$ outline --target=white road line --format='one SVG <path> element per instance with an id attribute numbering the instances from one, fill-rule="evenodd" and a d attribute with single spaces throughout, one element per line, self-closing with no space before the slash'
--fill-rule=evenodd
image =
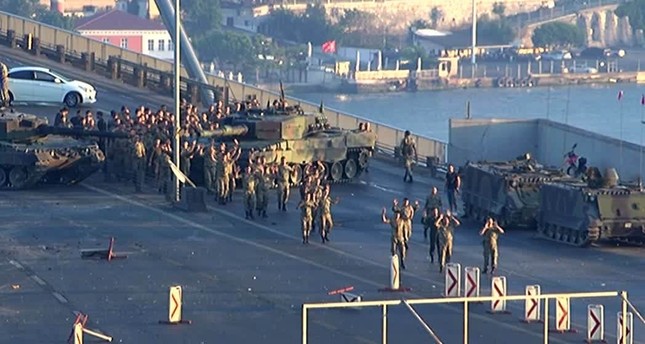
<path id="1" fill-rule="evenodd" d="M 383 281 L 383 283 L 353 275 L 349 273 L 320 264 L 314 261 L 297 256 L 245 239 L 236 237 L 209 227 L 205 226 L 140 202 L 81 182 L 82 186 L 93 191 L 151 211 L 158 214 L 163 215 L 176 221 L 200 230 L 260 249 L 307 264 L 338 275 L 342 276 L 379 288 L 385 287 L 388 281 Z M 542 333 L 537 333 L 533 330 L 498 321 L 490 317 L 474 313 L 470 313 L 472 318 L 491 323 L 535 337 L 542 338 Z M 287 238 L 294 238 L 290 236 L 272 229 L 266 226 L 249 221 L 238 216 L 222 210 L 215 209 L 218 213 L 238 219 L 244 222 Z M 385 266 L 366 259 L 351 256 L 351 258 L 366 261 L 373 265 L 385 268 Z M 556 338 L 550 337 L 550 342 L 557 343 L 568 343 Z M 408 293 L 414 297 L 421 298 L 423 296 L 414 293 Z M 454 310 L 447 305 L 440 304 L 439 307 Z M 338 254 L 349 255 L 342 251 L 338 251 Z M 335 253 L 337 250 L 332 249 Z"/>
<path id="2" fill-rule="evenodd" d="M 64 304 L 68 303 L 68 300 L 61 294 L 57 292 L 52 292 L 52 295 L 60 302 Z"/>
<path id="3" fill-rule="evenodd" d="M 31 275 L 30 278 L 32 279 L 38 284 L 42 286 L 45 286 L 46 284 L 46 282 L 39 277 L 35 275 Z"/>
<path id="4" fill-rule="evenodd" d="M 24 270 L 24 266 L 20 263 L 14 260 L 10 260 L 9 263 L 17 268 L 21 270 Z"/>

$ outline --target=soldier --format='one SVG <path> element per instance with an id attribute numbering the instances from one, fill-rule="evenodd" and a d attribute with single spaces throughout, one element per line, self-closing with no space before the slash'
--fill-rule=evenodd
<path id="1" fill-rule="evenodd" d="M 268 172 L 268 166 L 265 165 L 263 159 L 261 158 L 256 167 L 255 176 L 256 174 L 256 190 L 257 212 L 258 216 L 267 217 L 266 211 L 268 204 L 268 195 L 270 184 L 270 176 Z"/>
<path id="2" fill-rule="evenodd" d="M 401 268 L 405 270 L 406 249 L 404 239 L 404 232 L 402 222 L 400 217 L 400 213 L 397 211 L 394 212 L 394 218 L 391 219 L 387 217 L 385 207 L 382 210 L 382 222 L 390 225 L 392 230 L 391 239 L 391 252 L 392 256 L 398 254 L 401 264 Z"/>
<path id="3" fill-rule="evenodd" d="M 442 206 L 442 202 L 441 197 L 438 193 L 438 189 L 436 187 L 432 187 L 430 193 L 427 197 L 424 206 L 424 216 L 434 214 L 434 209 L 440 210 Z M 424 239 L 427 239 L 427 231 L 430 226 L 434 223 L 434 219 L 431 224 L 426 225 L 422 218 L 422 222 L 424 223 Z"/>
<path id="4" fill-rule="evenodd" d="M 278 209 L 286 212 L 286 205 L 288 201 L 289 195 L 289 190 L 290 186 L 289 183 L 290 177 L 294 170 L 286 162 L 286 158 L 283 156 L 277 169 L 277 182 L 278 186 L 277 190 L 278 196 Z"/>
<path id="5" fill-rule="evenodd" d="M 196 140 L 191 143 L 184 140 L 182 150 L 180 156 L 180 168 L 183 174 L 190 178 L 191 160 L 196 152 L 197 144 Z"/>
<path id="6" fill-rule="evenodd" d="M 69 116 L 69 111 L 67 107 L 62 107 L 59 111 L 56 116 L 54 121 L 54 125 L 55 127 L 68 128 L 70 127 L 69 119 L 68 114 Z"/>
<path id="7" fill-rule="evenodd" d="M 417 201 L 412 205 L 407 197 L 403 199 L 403 203 L 400 207 L 397 199 L 393 199 L 393 204 L 392 211 L 401 213 L 400 215 L 404 233 L 404 242 L 407 250 L 408 246 L 408 242 L 411 236 L 412 232 L 412 220 L 414 216 L 415 212 L 419 206 L 419 202 Z"/>
<path id="8" fill-rule="evenodd" d="M 144 145 L 140 136 L 137 135 L 134 142 L 132 155 L 133 167 L 134 183 L 136 192 L 141 192 L 144 181 L 145 174 L 146 160 L 146 150 Z"/>
<path id="9" fill-rule="evenodd" d="M 440 260 L 440 265 L 439 272 L 442 273 L 446 263 L 449 263 L 452 255 L 453 241 L 453 234 L 455 227 L 460 225 L 460 221 L 453 216 L 450 210 L 446 210 L 445 214 L 441 214 L 435 223 L 438 232 Z"/>
<path id="10" fill-rule="evenodd" d="M 298 206 L 299 209 L 301 209 L 301 224 L 303 239 L 303 244 L 309 244 L 309 237 L 312 227 L 313 217 L 313 213 L 316 205 L 313 201 L 311 194 L 308 194 L 305 200 L 301 201 Z"/>
<path id="11" fill-rule="evenodd" d="M 155 181 L 155 188 L 157 188 L 158 192 L 161 192 L 160 169 L 160 158 L 162 154 L 162 148 L 161 139 L 156 139 L 151 149 L 151 153 L 148 160 L 148 168 L 153 170 Z"/>
<path id="12" fill-rule="evenodd" d="M 253 172 L 251 166 L 248 166 L 245 171 L 243 178 L 243 182 L 244 190 L 245 194 L 244 199 L 246 219 L 254 219 L 253 212 L 256 208 L 256 194 L 257 182 L 256 176 Z"/>
<path id="13" fill-rule="evenodd" d="M 10 107 L 10 101 L 11 101 L 9 93 L 9 88 L 8 83 L 9 85 L 8 68 L 4 63 L 0 63 L 0 108 Z"/>
<path id="14" fill-rule="evenodd" d="M 319 224 L 322 243 L 328 242 L 329 240 L 328 236 L 331 231 L 333 227 L 333 221 L 331 211 L 331 206 L 337 204 L 341 200 L 337 197 L 336 199 L 332 199 L 330 193 L 330 185 L 326 185 L 322 194 L 319 199 L 318 204 Z"/>
<path id="15" fill-rule="evenodd" d="M 424 236 L 426 236 L 429 228 L 430 235 L 429 236 L 429 255 L 431 263 L 435 263 L 434 262 L 435 249 L 437 252 L 437 256 L 439 259 L 439 251 L 440 253 L 439 244 L 438 233 L 437 228 L 435 224 L 439 217 L 441 213 L 439 208 L 431 208 L 431 211 L 424 210 L 422 221 L 424 228 Z"/>
<path id="16" fill-rule="evenodd" d="M 505 234 L 504 230 L 500 227 L 496 221 L 490 217 L 488 217 L 484 226 L 479 234 L 484 237 L 483 243 L 484 265 L 483 273 L 486 274 L 488 270 L 489 262 L 489 258 L 492 258 L 491 269 L 491 274 L 494 273 L 497 266 L 498 258 L 498 246 L 497 241 L 500 234 Z"/>
<path id="17" fill-rule="evenodd" d="M 213 186 L 213 181 L 215 178 L 215 168 L 217 161 L 216 150 L 212 143 L 211 145 L 204 150 L 204 183 L 205 187 L 208 191 L 208 193 L 213 194 L 216 192 Z"/>
<path id="18" fill-rule="evenodd" d="M 459 175 L 455 170 L 455 166 L 449 163 L 445 181 L 446 179 L 445 186 L 448 199 L 449 208 L 453 213 L 457 213 L 457 207 L 456 198 L 460 188 L 461 184 L 461 179 Z"/>
<path id="19" fill-rule="evenodd" d="M 167 200 L 170 200 L 170 194 L 172 190 L 171 185 L 171 174 L 169 162 L 171 162 L 172 151 L 171 146 L 169 142 L 162 143 L 161 153 L 159 157 L 159 171 L 161 190 Z"/>
<path id="20" fill-rule="evenodd" d="M 401 153 L 404 161 L 405 173 L 403 178 L 404 182 L 412 183 L 413 181 L 412 167 L 414 161 L 418 161 L 418 157 L 416 148 L 415 143 L 410 135 L 410 131 L 406 131 L 400 145 Z"/>

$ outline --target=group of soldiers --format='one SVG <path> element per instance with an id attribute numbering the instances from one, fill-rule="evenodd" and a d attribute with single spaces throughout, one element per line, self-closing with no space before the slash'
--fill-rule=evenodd
<path id="1" fill-rule="evenodd" d="M 461 178 L 453 165 L 449 163 L 445 177 L 445 189 L 448 202 L 447 209 L 442 211 L 442 199 L 436 187 L 432 187 L 422 210 L 421 222 L 424 228 L 424 240 L 429 243 L 429 261 L 434 264 L 436 251 L 439 264 L 439 273 L 443 271 L 452 258 L 454 231 L 461 223 L 457 216 L 457 198 L 461 185 Z M 398 255 L 401 266 L 405 270 L 405 261 L 409 247 L 408 243 L 412 234 L 413 217 L 419 206 L 418 200 L 413 204 L 405 197 L 401 206 L 396 198 L 392 207 L 393 217 L 389 218 L 385 207 L 382 211 L 382 221 L 390 225 L 392 230 L 390 250 L 392 255 Z M 489 217 L 479 233 L 483 238 L 482 243 L 483 247 L 484 263 L 483 273 L 487 273 L 489 265 L 492 273 L 497 269 L 498 252 L 497 238 L 505 231 L 493 218 Z M 415 143 L 409 131 L 406 131 L 399 147 L 404 167 L 404 182 L 413 183 L 413 165 L 418 159 Z"/>

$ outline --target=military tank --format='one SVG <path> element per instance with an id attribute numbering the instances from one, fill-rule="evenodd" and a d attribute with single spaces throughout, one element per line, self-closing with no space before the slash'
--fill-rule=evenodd
<path id="1" fill-rule="evenodd" d="M 80 139 L 86 137 L 127 137 L 126 134 L 53 127 L 49 125 L 47 119 L 28 114 L 14 112 L 3 109 L 0 113 L 0 190 L 17 190 L 29 188 L 39 183 L 70 184 L 78 183 L 88 177 L 100 168 L 106 159 L 96 142 Z"/>
<path id="2" fill-rule="evenodd" d="M 296 108 L 290 108 L 285 110 L 258 110 L 226 117 L 220 129 L 200 132 L 201 139 L 212 139 L 225 142 L 237 139 L 242 150 L 238 164 L 243 170 L 249 160 L 263 157 L 269 165 L 278 163 L 283 156 L 294 169 L 291 182 L 295 184 L 301 183 L 304 165 L 318 160 L 325 164 L 326 177 L 329 182 L 343 182 L 355 179 L 366 169 L 376 144 L 376 134 L 370 131 L 367 124 L 361 124 L 356 130 L 349 130 L 328 126 L 325 116 L 305 113 Z"/>
<path id="3" fill-rule="evenodd" d="M 539 192 L 541 185 L 546 182 L 567 177 L 560 170 L 544 168 L 536 162 L 527 154 L 515 160 L 502 162 L 484 162 L 468 163 L 462 168 L 461 175 L 462 180 L 461 195 L 465 208 L 466 216 L 478 221 L 484 221 L 487 216 L 492 216 L 499 222 L 501 226 L 535 228 L 536 224 L 536 215 L 540 205 Z"/>
<path id="4" fill-rule="evenodd" d="M 602 179 L 602 183 L 595 183 L 591 180 L 570 179 L 545 183 L 542 187 L 540 193 L 541 206 L 537 216 L 538 232 L 546 238 L 559 242 L 580 247 L 584 247 L 600 240 L 606 240 L 641 243 L 645 242 L 645 192 L 640 185 L 620 185 L 615 170 L 610 169 L 607 174 L 609 178 Z M 599 178 L 601 174 L 595 173 Z"/>

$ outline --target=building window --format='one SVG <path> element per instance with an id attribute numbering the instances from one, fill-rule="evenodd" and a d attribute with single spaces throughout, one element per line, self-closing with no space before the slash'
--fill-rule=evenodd
<path id="1" fill-rule="evenodd" d="M 158 41 L 158 51 L 164 51 L 165 49 L 165 40 L 161 39 L 159 40 Z"/>
<path id="2" fill-rule="evenodd" d="M 173 51 L 174 50 L 174 46 L 172 40 L 168 40 L 168 49 L 169 51 Z"/>
<path id="3" fill-rule="evenodd" d="M 121 38 L 120 43 L 120 47 L 124 49 L 127 49 L 128 47 L 128 42 L 127 38 Z"/>
<path id="4" fill-rule="evenodd" d="M 109 38 L 102 38 L 102 42 L 105 43 L 110 43 Z"/>
<path id="5" fill-rule="evenodd" d="M 154 51 L 154 40 L 150 39 L 147 41 L 148 47 L 148 51 Z"/>

